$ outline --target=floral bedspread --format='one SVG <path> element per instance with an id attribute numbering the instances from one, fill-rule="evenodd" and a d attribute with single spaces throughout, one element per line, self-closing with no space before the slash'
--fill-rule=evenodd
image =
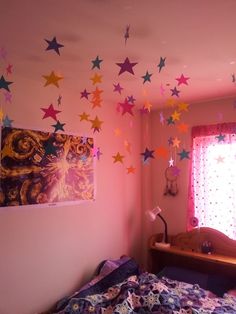
<path id="1" fill-rule="evenodd" d="M 59 310 L 53 313 L 62 314 L 77 314 L 81 313 L 86 314 L 136 314 L 140 313 L 173 314 L 236 314 L 236 298 L 226 293 L 223 298 L 214 297 L 207 291 L 199 287 L 199 286 L 173 280 L 164 277 L 160 279 L 156 275 L 145 272 L 138 274 L 128 274 L 127 278 L 123 279 L 119 283 L 120 274 L 124 274 L 115 271 L 111 274 L 102 282 L 96 284 L 96 287 L 92 286 L 85 291 L 75 294 L 63 301 Z"/>

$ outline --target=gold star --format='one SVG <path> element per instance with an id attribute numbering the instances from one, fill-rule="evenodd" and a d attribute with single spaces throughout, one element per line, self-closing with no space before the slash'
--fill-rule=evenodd
<path id="1" fill-rule="evenodd" d="M 119 152 L 115 155 L 111 157 L 114 158 L 114 162 L 113 160 L 114 163 L 119 162 L 123 163 L 123 160 L 124 156 L 122 156 Z"/>
<path id="2" fill-rule="evenodd" d="M 93 77 L 90 78 L 90 80 L 92 80 L 94 86 L 96 83 L 101 83 L 102 81 L 101 80 L 102 76 L 97 74 L 96 72 Z"/>
<path id="3" fill-rule="evenodd" d="M 176 109 L 173 114 L 171 116 L 174 122 L 175 121 L 180 119 L 180 117 L 181 113 L 176 111 Z"/>
<path id="4" fill-rule="evenodd" d="M 100 121 L 97 116 L 96 116 L 94 120 L 90 120 L 90 121 L 92 124 L 91 128 L 95 129 L 94 130 L 94 132 L 97 131 L 99 132 L 101 129 L 101 125 L 103 122 L 104 121 Z"/>
<path id="5" fill-rule="evenodd" d="M 84 120 L 88 121 L 89 115 L 90 114 L 87 114 L 84 112 L 78 116 L 80 116 L 80 121 L 82 121 Z"/>
<path id="6" fill-rule="evenodd" d="M 173 147 L 175 147 L 179 148 L 179 145 L 181 141 L 176 137 L 173 139 Z"/>
<path id="7" fill-rule="evenodd" d="M 188 111 L 189 104 L 185 103 L 181 103 L 179 104 L 178 105 L 178 110 L 181 111 Z"/>
<path id="8" fill-rule="evenodd" d="M 43 75 L 43 76 L 46 80 L 46 82 L 44 86 L 47 86 L 51 84 L 56 85 L 54 86 L 59 87 L 58 82 L 60 80 L 64 78 L 56 75 L 55 74 L 53 70 L 50 75 Z"/>
<path id="9" fill-rule="evenodd" d="M 135 169 L 137 169 L 132 166 L 131 166 L 126 168 L 127 170 L 127 174 L 131 173 L 135 173 Z"/>
<path id="10" fill-rule="evenodd" d="M 121 134 L 121 130 L 118 128 L 117 128 L 114 130 L 115 136 L 120 136 Z"/>
<path id="11" fill-rule="evenodd" d="M 182 123 L 177 126 L 177 127 L 179 131 L 179 132 L 183 133 L 187 133 L 188 129 L 189 126 L 187 124 L 183 123 Z"/>

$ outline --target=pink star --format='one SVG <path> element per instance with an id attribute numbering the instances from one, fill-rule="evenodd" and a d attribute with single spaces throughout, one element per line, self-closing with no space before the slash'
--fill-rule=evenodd
<path id="1" fill-rule="evenodd" d="M 122 110 L 122 115 L 123 115 L 127 112 L 132 115 L 133 115 L 132 108 L 135 106 L 132 104 L 128 103 L 127 99 L 125 99 L 124 103 L 119 103 L 120 107 L 122 107 L 123 111 Z"/>
<path id="2" fill-rule="evenodd" d="M 118 84 L 113 84 L 114 88 L 113 92 L 114 91 L 115 92 L 119 92 L 120 95 L 123 88 L 120 86 L 119 82 Z"/>
<path id="3" fill-rule="evenodd" d="M 119 74 L 117 75 L 119 75 L 127 71 L 128 72 L 134 75 L 133 68 L 137 63 L 138 62 L 134 63 L 130 63 L 129 59 L 127 56 L 125 60 L 123 63 L 115 63 L 121 68 Z"/>
<path id="4" fill-rule="evenodd" d="M 178 78 L 175 79 L 178 81 L 178 86 L 182 84 L 188 85 L 188 84 L 187 80 L 191 79 L 189 77 L 185 77 L 182 73 L 181 76 Z"/>
<path id="5" fill-rule="evenodd" d="M 12 98 L 12 94 L 10 92 L 6 92 L 4 93 L 5 99 L 6 102 L 10 102 L 11 103 Z"/>
<path id="6" fill-rule="evenodd" d="M 57 114 L 61 112 L 62 111 L 57 110 L 56 111 L 51 103 L 50 106 L 47 108 L 41 108 L 41 110 L 45 112 L 45 113 L 42 119 L 44 119 L 50 117 L 54 119 L 56 121 L 58 120 L 56 116 Z"/>

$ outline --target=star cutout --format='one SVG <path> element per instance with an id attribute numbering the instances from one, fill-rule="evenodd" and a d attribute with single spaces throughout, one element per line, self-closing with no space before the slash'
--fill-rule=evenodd
<path id="1" fill-rule="evenodd" d="M 119 82 L 118 84 L 113 84 L 114 88 L 115 89 L 112 91 L 117 92 L 120 94 L 122 93 L 120 92 L 124 89 L 120 86 Z"/>
<path id="2" fill-rule="evenodd" d="M 12 127 L 12 122 L 15 120 L 11 120 L 8 116 L 9 115 L 6 115 L 3 120 L 3 127 Z"/>
<path id="3" fill-rule="evenodd" d="M 80 116 L 80 121 L 84 121 L 82 120 L 88 121 L 89 115 L 90 114 L 87 114 L 84 112 L 78 116 Z"/>
<path id="4" fill-rule="evenodd" d="M 180 171 L 180 170 L 177 166 L 173 166 L 172 171 L 172 175 L 177 177 L 178 175 L 179 177 Z"/>
<path id="5" fill-rule="evenodd" d="M 14 82 L 12 82 L 6 81 L 4 77 L 3 78 L 3 74 L 0 79 L 0 89 L 4 89 L 8 91 L 9 93 L 10 91 L 10 90 L 8 86 Z"/>
<path id="6" fill-rule="evenodd" d="M 127 25 L 126 28 L 124 36 L 125 40 L 125 45 L 127 41 L 127 40 L 129 37 L 129 35 L 130 25 Z"/>
<path id="7" fill-rule="evenodd" d="M 224 163 L 224 157 L 220 156 L 219 156 L 216 158 L 217 162 L 218 163 Z"/>
<path id="8" fill-rule="evenodd" d="M 154 150 L 148 150 L 148 148 L 147 148 L 144 150 L 146 151 L 140 154 L 144 156 L 144 162 L 149 158 L 154 158 L 153 154 L 154 152 Z"/>
<path id="9" fill-rule="evenodd" d="M 57 132 L 59 130 L 64 131 L 64 127 L 65 123 L 61 123 L 60 124 L 59 119 L 56 124 L 52 125 L 55 129 L 54 132 Z"/>
<path id="10" fill-rule="evenodd" d="M 8 65 L 6 69 L 6 71 L 7 75 L 12 74 L 12 69 L 13 65 L 9 64 Z"/>
<path id="11" fill-rule="evenodd" d="M 85 88 L 83 92 L 81 92 L 81 97 L 79 98 L 84 98 L 88 99 L 88 96 L 91 94 L 88 92 L 87 91 Z"/>
<path id="12" fill-rule="evenodd" d="M 136 100 L 132 95 L 130 96 L 128 96 L 127 99 L 128 102 L 134 104 L 134 103 Z"/>
<path id="13" fill-rule="evenodd" d="M 162 158 L 167 158 L 168 156 L 168 149 L 164 148 L 166 147 L 161 146 L 157 148 L 156 148 L 155 152 L 157 156 L 164 157 Z"/>
<path id="14" fill-rule="evenodd" d="M 190 152 L 185 150 L 184 148 L 180 153 L 177 154 L 180 156 L 180 160 L 186 159 L 190 159 L 189 155 L 190 153 Z"/>
<path id="15" fill-rule="evenodd" d="M 171 97 L 172 96 L 176 96 L 179 97 L 179 95 L 180 91 L 176 89 L 178 88 L 174 87 L 174 89 L 170 89 L 172 93 Z"/>
<path id="16" fill-rule="evenodd" d="M 94 85 L 98 83 L 101 83 L 102 82 L 101 78 L 102 80 L 102 75 L 98 75 L 96 72 L 93 77 L 90 78 L 91 81 L 92 79 L 93 85 Z"/>
<path id="17" fill-rule="evenodd" d="M 92 68 L 92 69 L 96 68 L 100 69 L 100 63 L 104 60 L 99 59 L 98 55 L 95 60 L 92 60 L 93 65 Z"/>
<path id="18" fill-rule="evenodd" d="M 162 69 L 165 65 L 165 62 L 166 58 L 164 58 L 160 57 L 160 61 L 157 67 L 159 67 L 159 73 L 160 73 Z"/>
<path id="19" fill-rule="evenodd" d="M 122 110 L 122 114 L 123 116 L 126 112 L 132 115 L 133 115 L 132 108 L 135 106 L 132 104 L 128 103 L 127 99 L 124 99 L 126 100 L 122 103 L 119 103 L 120 107 L 122 107 L 123 111 Z"/>
<path id="20" fill-rule="evenodd" d="M 130 63 L 129 59 L 127 56 L 125 60 L 123 63 L 115 63 L 120 67 L 120 71 L 118 75 L 119 75 L 125 72 L 128 72 L 134 75 L 133 68 L 137 63 L 138 62 L 134 63 Z"/>
<path id="21" fill-rule="evenodd" d="M 176 109 L 173 114 L 171 116 L 174 122 L 175 121 L 180 119 L 180 117 L 181 113 L 176 111 Z"/>
<path id="22" fill-rule="evenodd" d="M 92 92 L 93 98 L 100 98 L 101 97 L 101 93 L 103 93 L 103 90 L 100 90 L 97 86 L 95 90 L 95 91 Z"/>
<path id="23" fill-rule="evenodd" d="M 45 40 L 48 44 L 48 48 L 47 46 L 46 50 L 54 50 L 59 56 L 60 54 L 59 48 L 61 48 L 65 46 L 63 45 L 58 43 L 55 36 L 54 38 L 53 36 L 53 39 L 51 41 L 46 39 Z"/>
<path id="24" fill-rule="evenodd" d="M 174 161 L 171 156 L 171 159 L 167 162 L 169 163 L 169 167 L 172 167 L 174 165 Z"/>
<path id="25" fill-rule="evenodd" d="M 171 115 L 168 119 L 166 119 L 168 125 L 175 124 L 174 120 L 173 119 Z"/>
<path id="26" fill-rule="evenodd" d="M 182 123 L 177 126 L 177 127 L 179 131 L 179 132 L 183 133 L 187 133 L 188 129 L 189 126 L 187 124 L 183 123 Z"/>
<path id="27" fill-rule="evenodd" d="M 114 162 L 113 160 L 114 163 L 119 162 L 123 163 L 123 160 L 124 156 L 122 156 L 119 152 L 115 155 L 111 157 L 114 158 Z"/>
<path id="28" fill-rule="evenodd" d="M 145 109 L 149 110 L 147 111 L 150 112 L 151 110 L 152 105 L 149 101 L 145 101 L 144 108 Z"/>
<path id="29" fill-rule="evenodd" d="M 50 117 L 54 119 L 55 121 L 59 121 L 58 120 L 56 116 L 57 114 L 61 112 L 62 111 L 57 110 L 56 111 L 51 103 L 50 106 L 47 108 L 41 108 L 41 110 L 45 112 L 45 113 L 42 119 L 44 119 Z"/>
<path id="30" fill-rule="evenodd" d="M 188 84 L 187 80 L 191 79 L 189 77 L 185 77 L 182 73 L 181 76 L 178 78 L 175 79 L 178 81 L 178 86 L 182 84 L 188 85 Z"/>
<path id="31" fill-rule="evenodd" d="M 57 100 L 58 106 L 61 105 L 62 96 L 60 94 Z"/>
<path id="32" fill-rule="evenodd" d="M 127 174 L 133 173 L 134 175 L 135 171 L 135 168 L 132 166 L 126 168 L 127 170 Z"/>
<path id="33" fill-rule="evenodd" d="M 188 111 L 189 104 L 185 103 L 179 103 L 178 106 L 178 110 L 181 111 Z"/>
<path id="34" fill-rule="evenodd" d="M 219 134 L 219 135 L 214 138 L 217 138 L 218 139 L 218 143 L 223 141 L 224 143 L 225 139 L 225 135 Z"/>
<path id="35" fill-rule="evenodd" d="M 45 87 L 51 84 L 54 85 L 59 88 L 59 86 L 58 81 L 62 79 L 63 79 L 63 77 L 57 76 L 54 72 L 53 70 L 50 75 L 43 75 L 43 76 L 46 80 L 46 82 L 44 86 Z"/>
<path id="36" fill-rule="evenodd" d="M 169 137 L 168 142 L 169 147 L 170 146 L 173 145 L 173 138 L 171 137 Z"/>
<path id="37" fill-rule="evenodd" d="M 9 92 L 5 92 L 4 94 L 5 98 L 5 102 L 10 102 L 11 104 L 12 98 L 12 94 Z"/>
<path id="38" fill-rule="evenodd" d="M 173 147 L 179 148 L 179 146 L 181 141 L 176 137 L 173 139 Z"/>
<path id="39" fill-rule="evenodd" d="M 143 84 L 148 81 L 151 82 L 151 78 L 152 74 L 149 74 L 147 70 L 146 73 L 144 76 L 141 77 L 144 79 Z"/>
<path id="40" fill-rule="evenodd" d="M 90 120 L 90 121 L 92 124 L 91 128 L 94 129 L 94 133 L 95 131 L 99 132 L 101 130 L 101 126 L 103 122 L 104 121 L 100 121 L 97 116 L 96 116 L 94 120 Z"/>

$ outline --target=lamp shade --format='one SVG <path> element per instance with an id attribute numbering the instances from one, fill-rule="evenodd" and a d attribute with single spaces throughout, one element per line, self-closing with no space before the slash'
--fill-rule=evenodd
<path id="1" fill-rule="evenodd" d="M 154 222 L 156 220 L 157 216 L 157 215 L 161 213 L 161 208 L 158 206 L 157 206 L 151 210 L 147 211 L 146 214 L 148 218 L 151 222 Z"/>

